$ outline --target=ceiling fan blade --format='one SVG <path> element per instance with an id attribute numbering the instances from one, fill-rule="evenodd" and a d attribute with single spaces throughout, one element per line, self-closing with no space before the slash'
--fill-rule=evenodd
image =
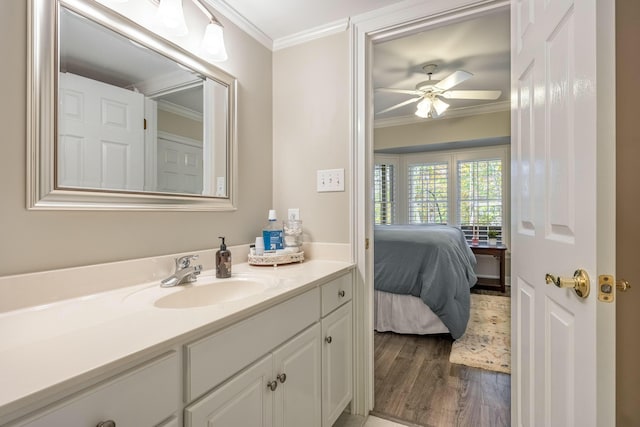
<path id="1" fill-rule="evenodd" d="M 501 95 L 501 90 L 452 90 L 441 93 L 440 96 L 449 99 L 463 99 L 486 100 L 494 100 L 498 99 Z"/>
<path id="2" fill-rule="evenodd" d="M 474 75 L 463 70 L 457 70 L 436 84 L 435 87 L 441 90 L 447 90 L 465 81 Z"/>
<path id="3" fill-rule="evenodd" d="M 380 114 L 399 108 L 409 104 L 414 103 L 422 99 L 422 95 L 418 97 L 414 98 L 408 100 L 392 106 L 376 113 L 376 114 Z"/>
<path id="4" fill-rule="evenodd" d="M 424 93 L 423 91 L 415 90 L 416 89 L 410 90 L 403 89 L 385 88 L 379 88 L 374 90 L 377 92 L 380 92 L 397 93 L 415 95 L 423 95 Z"/>

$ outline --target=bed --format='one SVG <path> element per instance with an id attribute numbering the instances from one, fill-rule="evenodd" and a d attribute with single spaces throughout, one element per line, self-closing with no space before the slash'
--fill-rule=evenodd
<path id="1" fill-rule="evenodd" d="M 477 260 L 469 247 L 461 230 L 455 227 L 440 225 L 376 226 L 374 233 L 375 250 L 374 259 L 374 294 L 375 330 L 417 334 L 450 333 L 455 340 L 463 335 L 469 318 L 470 300 L 470 288 L 478 281 L 474 269 Z"/>

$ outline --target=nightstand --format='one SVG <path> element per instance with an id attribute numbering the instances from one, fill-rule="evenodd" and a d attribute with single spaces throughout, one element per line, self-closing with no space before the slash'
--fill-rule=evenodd
<path id="1" fill-rule="evenodd" d="M 490 246 L 485 243 L 484 244 L 470 245 L 472 252 L 476 255 L 490 255 L 495 257 L 499 262 L 499 279 L 494 278 L 478 277 L 478 280 L 475 286 L 478 289 L 495 290 L 504 293 L 505 291 L 505 258 L 507 247 L 501 244 L 494 246 Z"/>

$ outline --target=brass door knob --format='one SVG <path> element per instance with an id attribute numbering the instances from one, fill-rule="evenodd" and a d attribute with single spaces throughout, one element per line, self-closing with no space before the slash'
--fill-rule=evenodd
<path id="1" fill-rule="evenodd" d="M 545 276 L 545 280 L 547 284 L 553 284 L 560 288 L 572 288 L 578 296 L 584 299 L 588 297 L 590 290 L 590 283 L 589 278 L 585 270 L 579 269 L 575 271 L 573 278 L 557 277 L 548 273 Z"/>

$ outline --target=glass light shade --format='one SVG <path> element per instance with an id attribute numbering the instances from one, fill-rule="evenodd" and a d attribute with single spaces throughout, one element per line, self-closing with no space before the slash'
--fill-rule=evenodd
<path id="1" fill-rule="evenodd" d="M 416 116 L 423 118 L 430 118 L 431 116 L 431 111 L 432 103 L 430 99 L 426 98 L 425 98 L 417 104 L 417 109 L 415 113 Z"/>
<path id="2" fill-rule="evenodd" d="M 450 105 L 443 101 L 438 98 L 435 98 L 434 102 L 433 100 L 433 106 L 438 116 L 442 115 L 449 107 L 449 106 Z"/>
<path id="3" fill-rule="evenodd" d="M 160 3 L 158 7 L 158 18 L 166 28 L 171 35 L 178 36 L 185 36 L 188 32 L 184 16 L 182 4 L 182 0 L 160 0 Z"/>
<path id="4" fill-rule="evenodd" d="M 417 105 L 417 110 L 427 111 L 427 112 L 431 109 L 432 101 L 428 98 L 424 98 L 424 99 L 420 101 Z"/>
<path id="5" fill-rule="evenodd" d="M 203 39 L 201 48 L 208 58 L 214 61 L 225 61 L 228 57 L 224 42 L 223 30 L 220 25 L 213 22 L 207 25 Z"/>
<path id="6" fill-rule="evenodd" d="M 415 115 L 421 118 L 430 118 L 431 116 L 431 114 L 429 110 L 419 109 L 417 111 L 416 109 Z"/>

